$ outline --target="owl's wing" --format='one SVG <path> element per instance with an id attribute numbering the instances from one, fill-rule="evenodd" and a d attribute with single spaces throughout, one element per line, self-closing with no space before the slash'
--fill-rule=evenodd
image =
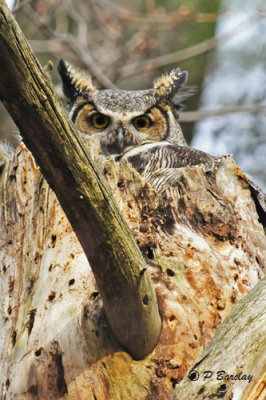
<path id="1" fill-rule="evenodd" d="M 147 142 L 137 146 L 132 147 L 122 154 L 116 157 L 116 161 L 127 159 L 132 166 L 143 176 L 146 182 L 150 183 L 157 192 L 166 195 L 174 191 L 178 191 L 178 184 L 184 167 L 190 167 L 197 166 L 202 168 L 205 172 L 214 169 L 217 158 L 199 150 L 194 149 L 187 146 L 183 146 L 170 143 L 167 141 L 163 141 L 159 142 Z"/>
<path id="2" fill-rule="evenodd" d="M 186 167 L 198 167 L 202 169 L 204 173 L 215 170 L 224 157 L 214 157 L 202 151 L 185 146 L 172 144 L 166 141 L 162 142 L 144 143 L 143 145 L 132 148 L 119 157 L 128 160 L 132 165 L 144 178 L 150 184 L 160 193 L 169 193 L 178 190 L 178 182 L 182 174 L 182 170 Z M 259 219 L 263 226 L 266 227 L 266 195 L 260 187 L 247 175 L 241 172 L 239 176 L 247 183 L 256 206 Z"/>
<path id="3" fill-rule="evenodd" d="M 127 159 L 137 171 L 141 174 L 147 173 L 148 171 L 153 172 L 159 169 L 169 169 L 173 170 L 190 166 L 200 166 L 204 169 L 213 168 L 217 158 L 199 150 L 184 146 L 170 143 L 166 141 L 159 142 L 147 142 L 129 149 L 116 159 Z"/>

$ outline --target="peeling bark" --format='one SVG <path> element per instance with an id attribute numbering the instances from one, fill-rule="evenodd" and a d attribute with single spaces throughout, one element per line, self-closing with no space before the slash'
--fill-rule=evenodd
<path id="1" fill-rule="evenodd" d="M 136 360 L 142 358 L 151 352 L 157 343 L 161 329 L 161 323 L 156 296 L 145 262 L 127 225 L 121 216 L 108 185 L 89 155 L 80 144 L 80 140 L 54 90 L 53 86 L 33 54 L 20 29 L 10 13 L 4 1 L 0 0 L 0 51 L 1 55 L 0 72 L 0 97 L 19 129 L 25 141 L 32 152 L 50 186 L 55 192 L 80 242 L 93 270 L 104 304 L 106 315 L 110 325 L 118 340 Z"/>
<path id="2" fill-rule="evenodd" d="M 214 337 L 185 377 L 181 384 L 177 388 L 173 400 L 191 398 L 200 400 L 216 398 L 249 400 L 253 399 L 262 400 L 266 398 L 266 369 L 265 346 L 266 328 L 265 317 L 266 295 L 266 280 L 265 278 L 255 286 L 252 291 L 239 302 L 230 315 L 218 330 Z"/>
<path id="3" fill-rule="evenodd" d="M 18 45 L 18 32 L 1 0 L 1 11 L 1 95 L 22 131 L 42 170 L 68 214 L 68 219 L 29 151 L 23 144 L 1 173 L 0 242 L 1 277 L 0 286 L 0 361 L 1 390 L 3 399 L 66 399 L 107 400 L 114 399 L 163 400 L 171 398 L 177 385 L 176 398 L 202 398 L 208 393 L 219 398 L 231 395 L 233 385 L 188 385 L 186 379 L 178 386 L 188 370 L 209 342 L 221 323 L 234 307 L 262 278 L 265 267 L 266 238 L 251 195 L 248 181 L 230 157 L 222 158 L 213 170 L 207 172 L 196 166 L 180 169 L 174 188 L 161 197 L 127 162 L 117 163 L 93 154 L 98 168 L 83 150 L 65 114 L 61 112 L 49 80 L 40 81 L 36 78 L 41 69 L 32 57 L 25 70 L 18 62 L 19 57 L 29 55 L 29 50 Z M 222 369 L 222 349 L 229 341 L 233 324 L 236 345 L 239 332 L 241 347 L 229 347 L 234 367 L 233 373 L 249 366 L 254 374 L 256 386 L 242 386 L 237 398 L 256 398 L 263 382 L 261 312 L 263 303 L 258 304 L 258 298 L 251 293 L 249 312 L 243 319 L 243 304 L 234 310 L 226 326 L 217 332 L 217 337 L 210 345 L 214 356 L 211 364 L 201 364 L 215 370 L 217 356 Z M 154 350 L 141 361 L 135 361 L 120 345 L 125 342 L 143 357 L 156 343 L 156 339 L 145 348 L 146 328 L 155 322 L 155 338 L 159 333 L 158 313 L 148 313 L 150 325 L 140 311 L 157 302 L 141 289 L 136 303 L 134 295 L 144 277 L 149 290 L 153 291 L 148 272 L 156 290 L 162 322 L 161 336 Z M 99 202 L 93 189 L 101 187 L 101 201 L 112 206 L 110 214 L 103 208 L 98 208 L 98 217 L 90 226 L 85 223 L 93 219 Z M 121 218 L 100 170 L 104 172 L 123 217 L 128 224 L 142 253 L 130 238 L 131 234 Z M 124 326 L 120 332 L 127 332 L 119 343 L 114 333 L 119 320 Z M 259 344 L 254 347 L 250 340 L 241 340 L 243 329 Z M 7 62 L 11 43 L 15 55 L 11 63 Z M 121 266 L 120 275 L 114 273 L 117 262 Z M 245 362 L 243 348 L 251 351 Z M 118 215 L 113 226 L 109 215 Z M 128 291 L 128 277 L 135 289 Z M 108 228 L 101 240 L 102 225 Z M 115 315 L 109 309 L 115 302 Z M 89 166 L 97 173 L 91 175 Z M 78 177 L 78 186 L 72 185 Z M 75 227 L 75 234 L 68 220 Z M 113 262 L 108 265 L 109 255 Z M 256 290 L 261 291 L 262 282 Z M 136 268 L 132 273 L 132 262 Z M 131 256 L 126 251 L 132 249 Z"/>
<path id="4" fill-rule="evenodd" d="M 265 264 L 266 238 L 247 184 L 241 171 L 230 157 L 223 158 L 215 171 L 206 173 L 196 167 L 183 169 L 177 184 L 179 189 L 162 199 L 128 163 L 117 164 L 112 160 L 97 159 L 99 167 L 103 169 L 123 216 L 129 225 L 146 261 L 157 294 L 163 325 L 159 343 L 151 354 L 141 361 L 134 361 L 121 347 L 110 330 L 94 276 L 81 247 L 55 196 L 37 168 L 29 151 L 22 144 L 2 175 L 1 182 L 2 193 L 0 246 L 1 272 L 1 375 L 3 379 L 2 392 L 6 399 L 58 398 L 95 400 L 120 399 L 171 399 L 175 388 L 211 339 L 219 326 L 235 305 L 262 278 Z M 223 340 L 219 335 L 219 346 L 223 346 Z M 177 398 L 186 399 L 186 394 Z"/>

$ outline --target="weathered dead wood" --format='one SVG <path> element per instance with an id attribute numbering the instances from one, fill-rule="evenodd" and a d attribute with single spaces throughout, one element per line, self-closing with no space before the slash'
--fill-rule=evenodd
<path id="1" fill-rule="evenodd" d="M 262 400 L 266 399 L 266 359 L 265 355 L 266 347 L 266 319 L 265 315 L 266 305 L 266 277 L 262 281 L 257 284 L 253 290 L 238 303 L 224 323 L 220 327 L 212 340 L 200 356 L 194 365 L 177 388 L 173 400 L 176 400 L 188 398 L 201 400 L 217 398 L 230 399 L 253 400 L 251 399 Z"/>
<path id="2" fill-rule="evenodd" d="M 105 307 L 105 311 L 110 325 L 120 343 L 137 359 L 144 357 L 156 346 L 161 329 L 161 323 L 156 296 L 142 255 L 127 225 L 123 220 L 111 193 L 110 189 L 101 173 L 81 145 L 74 128 L 54 91 L 53 85 L 43 71 L 33 54 L 20 29 L 10 13 L 4 1 L 0 0 L 0 97 L 7 109 L 19 128 L 24 140 L 32 152 L 49 184 L 55 192 L 81 244 L 93 270 Z"/>
<path id="3" fill-rule="evenodd" d="M 183 169 L 171 198 L 163 199 L 126 163 L 120 164 L 98 158 L 99 167 L 103 169 L 124 217 L 132 230 L 144 256 L 156 288 L 163 325 L 159 343 L 151 354 L 142 361 L 135 361 L 120 347 L 108 326 L 94 277 L 84 254 L 55 196 L 40 173 L 27 149 L 22 145 L 2 176 L 1 186 L 3 195 L 1 210 L 0 256 L 1 262 L 1 313 L 0 320 L 1 342 L 1 367 L 0 374 L 3 378 L 3 395 L 7 399 L 59 398 L 93 400 L 126 399 L 165 400 L 171 398 L 177 385 L 213 336 L 217 328 L 234 306 L 262 277 L 265 266 L 266 239 L 247 185 L 241 171 L 230 158 L 223 158 L 215 171 L 206 173 L 196 167 Z M 221 337 L 219 347 L 224 345 Z M 179 399 L 190 398 L 185 395 Z M 245 369 L 245 373 L 254 373 Z"/>
<path id="4" fill-rule="evenodd" d="M 119 345 L 108 326 L 94 276 L 79 243 L 56 198 L 39 171 L 26 147 L 21 146 L 1 177 L 0 245 L 1 273 L 0 309 L 1 353 L 0 375 L 2 379 L 2 396 L 6 399 L 54 399 L 58 398 L 95 400 L 120 399 L 167 399 L 172 396 L 174 388 L 211 338 L 221 322 L 230 312 L 232 308 L 262 277 L 265 266 L 266 239 L 245 179 L 241 172 L 230 158 L 223 159 L 214 171 L 205 173 L 199 167 L 187 168 L 181 171 L 174 192 L 163 200 L 133 169 L 126 165 L 98 159 L 99 167 L 104 170 L 117 202 L 141 249 L 156 288 L 163 325 L 160 341 L 152 353 L 141 361 L 134 361 Z M 25 123 L 32 122 L 38 113 L 42 115 L 39 105 L 29 114 L 25 111 Z M 62 133 L 60 146 L 74 142 Z M 13 81 L 8 81 L 13 103 L 17 94 L 12 88 Z M 33 132 L 31 127 L 24 135 L 39 135 L 43 130 Z M 42 97 L 40 103 L 44 104 L 44 116 L 47 110 L 47 98 Z M 47 150 L 47 137 L 42 137 L 42 147 Z M 51 164 L 54 155 L 48 154 L 47 162 Z M 137 320 L 138 314 L 130 316 L 130 320 Z M 262 369 L 258 368 L 255 373 L 260 375 Z M 5 71 L 1 76 L 5 78 L 9 72 Z M 219 346 L 224 346 L 220 335 Z M 78 156 L 84 156 L 83 152 L 77 151 Z M 256 376 L 257 381 L 262 381 L 261 376 Z M 259 348 L 258 360 L 263 349 Z M 185 389 L 184 399 L 189 398 Z M 109 285 L 115 284 L 111 277 Z"/>

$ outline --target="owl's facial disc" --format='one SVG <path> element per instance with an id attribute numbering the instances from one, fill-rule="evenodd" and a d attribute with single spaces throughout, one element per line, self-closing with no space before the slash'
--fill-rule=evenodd
<path id="1" fill-rule="evenodd" d="M 170 124 L 172 128 L 179 124 L 172 117 L 170 106 L 163 101 L 158 102 L 145 110 L 144 109 L 132 111 L 123 109 L 124 107 L 117 107 L 116 111 L 112 110 L 113 103 L 102 104 L 98 102 L 98 92 L 94 91 L 78 98 L 70 113 L 72 120 L 80 132 L 90 135 L 94 135 L 99 139 L 102 151 L 105 155 L 116 154 L 123 152 L 129 147 L 137 145 L 146 142 L 151 142 L 165 140 L 169 137 Z"/>
<path id="2" fill-rule="evenodd" d="M 67 99 L 70 117 L 80 132 L 90 136 L 94 135 L 99 139 L 101 147 L 106 155 L 122 152 L 129 147 L 142 144 L 146 142 L 157 142 L 166 140 L 183 145 L 187 145 L 178 121 L 177 111 L 181 107 L 182 101 L 192 93 L 185 85 L 188 73 L 180 71 L 179 67 L 155 81 L 152 89 L 130 91 L 114 89 L 98 90 L 93 84 L 90 76 L 80 71 L 64 60 L 59 60 L 58 71 L 62 81 L 64 93 Z"/>

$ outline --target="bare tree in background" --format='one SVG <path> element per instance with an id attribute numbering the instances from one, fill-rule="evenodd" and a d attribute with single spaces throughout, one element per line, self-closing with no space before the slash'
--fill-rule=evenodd
<path id="1" fill-rule="evenodd" d="M 201 168 L 185 168 L 180 171 L 176 192 L 164 199 L 129 166 L 100 158 L 99 165 L 110 185 L 124 218 L 130 227 L 141 250 L 156 289 L 163 326 L 160 339 L 154 351 L 138 362 L 118 344 L 107 323 L 101 298 L 93 274 L 76 237 L 57 200 L 26 147 L 22 144 L 4 168 L 1 175 L 1 296 L 1 386 L 3 398 L 40 399 L 55 398 L 94 400 L 126 399 L 151 400 L 179 399 L 232 398 L 235 394 L 242 399 L 263 399 L 265 363 L 262 352 L 265 327 L 263 323 L 265 280 L 260 282 L 237 306 L 198 361 L 194 362 L 222 322 L 236 304 L 262 277 L 265 266 L 265 234 L 249 189 L 248 180 L 230 157 L 223 157 L 213 170 L 206 171 Z M 29 65 L 30 78 L 21 83 L 18 72 L 24 71 L 23 65 L 8 72 L 2 63 L 1 92 L 8 108 L 27 138 L 37 160 L 46 154 L 53 165 L 55 177 L 48 182 L 56 189 L 56 181 L 69 183 L 68 164 L 81 174 L 87 168 L 77 168 L 72 156 L 65 165 L 57 160 L 62 147 L 68 149 L 63 136 L 69 123 L 59 123 L 59 142 L 46 137 L 46 125 L 52 136 L 54 123 L 58 115 L 50 92 L 51 84 L 44 76 L 41 85 Z M 111 73 L 92 53 L 87 66 L 92 74 L 96 64 L 95 77 L 102 86 L 122 83 L 122 74 L 115 70 Z M 203 383 L 204 369 L 224 368 L 235 376 L 240 373 L 253 375 L 252 383 L 246 379 L 241 382 L 232 379 L 228 382 L 210 381 Z M 37 18 L 38 6 L 47 4 L 36 2 L 30 12 L 38 27 L 38 32 L 51 31 L 53 40 L 59 35 L 58 25 L 51 21 L 54 31 L 48 24 Z M 73 197 L 74 206 L 82 211 L 79 202 L 85 203 L 88 189 L 94 193 L 83 178 L 85 190 L 80 193 L 75 180 L 69 192 L 62 193 Z M 67 46 L 71 45 L 70 56 L 80 44 L 70 34 L 62 43 Z M 44 115 L 51 118 L 49 124 L 39 125 Z M 11 93 L 17 95 L 18 87 L 27 93 L 21 103 L 23 91 L 12 99 Z M 81 152 L 74 146 L 69 148 L 75 156 Z M 135 14 L 135 22 L 141 21 L 142 15 Z M 146 2 L 147 6 L 153 10 L 154 2 Z M 198 371 L 201 375 L 201 380 L 194 382 Z M 54 6 L 50 8 L 56 14 L 60 10 Z M 139 72 L 144 64 L 137 60 Z M 6 76 L 14 83 L 8 87 Z M 21 6 L 24 13 L 27 6 L 25 1 Z M 40 164 L 47 174 L 46 163 Z M 12 52 L 12 68 L 16 65 Z M 181 381 L 191 366 L 191 372 Z M 112 238 L 105 243 L 112 246 Z M 109 282 L 115 288 L 116 280 Z M 92 232 L 91 239 L 98 239 Z M 33 100 L 33 91 L 38 99 Z M 145 296 L 143 304 L 148 305 Z M 86 236 L 86 229 L 81 233 Z"/>
<path id="2" fill-rule="evenodd" d="M 172 0 L 162 2 L 150 0 L 135 2 L 127 2 L 103 0 L 98 1 L 58 0 L 24 0 L 17 4 L 13 11 L 32 47 L 44 66 L 50 60 L 56 65 L 58 58 L 64 58 L 90 73 L 100 87 L 109 88 L 115 86 L 128 89 L 139 89 L 147 87 L 155 76 L 178 65 L 189 71 L 189 83 L 199 88 L 196 95 L 189 100 L 187 108 L 197 110 L 199 98 L 208 53 L 218 45 L 229 40 L 243 30 L 248 28 L 252 20 L 248 20 L 219 38 L 213 38 L 220 1 L 200 2 L 183 1 L 178 5 Z M 260 112 L 266 109 L 264 104 L 257 104 L 246 107 L 236 106 L 227 109 L 185 113 L 181 114 L 181 121 L 187 122 L 182 126 L 189 143 L 192 135 L 194 122 L 209 116 L 235 112 Z M 0 137 L 7 137 L 13 129 L 1 110 Z M 253 20 L 265 17 L 262 11 L 253 16 Z M 58 82 L 57 74 L 51 70 L 53 81 Z"/>

